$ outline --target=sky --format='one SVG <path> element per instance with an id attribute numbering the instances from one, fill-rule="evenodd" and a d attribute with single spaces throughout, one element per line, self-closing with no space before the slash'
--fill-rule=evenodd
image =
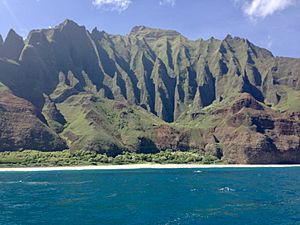
<path id="1" fill-rule="evenodd" d="M 66 18 L 71 19 L 90 30 L 96 27 L 109 33 L 127 35 L 135 25 L 143 25 L 156 28 L 176 30 L 188 38 L 194 40 L 201 38 L 206 39 L 212 37 L 223 39 L 228 34 L 239 37 L 246 38 L 256 45 L 269 49 L 275 56 L 284 56 L 300 58 L 300 0 L 0 0 L 0 34 L 5 38 L 8 31 L 12 28 L 25 38 L 30 30 L 34 29 L 54 27 L 65 20 Z"/>

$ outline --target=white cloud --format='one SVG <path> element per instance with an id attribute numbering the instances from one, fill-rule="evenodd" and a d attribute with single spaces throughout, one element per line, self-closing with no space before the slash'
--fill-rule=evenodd
<path id="1" fill-rule="evenodd" d="M 283 10 L 288 7 L 296 3 L 299 0 L 249 0 L 251 1 L 246 1 L 242 6 L 244 13 L 252 19 L 255 20 L 259 18 L 264 18 L 275 13 L 276 12 Z M 239 0 L 234 0 L 236 4 L 242 2 Z"/>
<path id="2" fill-rule="evenodd" d="M 173 6 L 175 6 L 176 2 L 176 0 L 160 0 L 159 4 L 162 5 L 166 5 L 167 4 Z"/>
<path id="3" fill-rule="evenodd" d="M 102 8 L 106 10 L 117 11 L 120 13 L 126 10 L 132 2 L 131 0 L 93 0 L 93 5 L 99 8 Z"/>

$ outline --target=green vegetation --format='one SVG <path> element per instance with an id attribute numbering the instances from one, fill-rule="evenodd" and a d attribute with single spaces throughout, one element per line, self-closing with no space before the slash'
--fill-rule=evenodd
<path id="1" fill-rule="evenodd" d="M 276 109 L 280 111 L 281 112 L 298 112 L 300 109 L 300 95 L 299 91 L 295 90 L 291 88 L 286 87 L 282 87 L 281 90 L 283 92 L 283 96 L 281 102 L 280 100 L 279 104 L 274 107 Z"/>
<path id="2" fill-rule="evenodd" d="M 140 26 L 133 28 L 131 33 L 125 36 L 109 34 L 95 29 L 90 32 L 69 19 L 52 29 L 40 29 L 31 31 L 26 41 L 11 29 L 4 42 L 0 40 L 0 149 L 15 151 L 19 149 L 33 149 L 43 151 L 70 149 L 72 152 L 25 152 L 1 153 L 1 165 L 26 166 L 30 165 L 41 166 L 141 163 L 141 162 L 170 163 L 210 163 L 216 160 L 196 152 L 163 152 L 153 155 L 144 155 L 140 153 L 155 153 L 167 149 L 177 150 L 202 149 L 217 155 L 219 150 L 229 162 L 246 163 L 249 157 L 255 162 L 270 158 L 277 162 L 282 161 L 274 158 L 294 153 L 291 148 L 300 149 L 298 138 L 299 118 L 294 114 L 290 116 L 289 112 L 300 112 L 300 84 L 299 80 L 300 60 L 291 58 L 275 57 L 267 50 L 256 46 L 245 39 L 228 36 L 223 40 L 211 38 L 207 40 L 190 40 L 175 31 L 156 29 Z M 83 149 L 91 152 L 73 152 L 78 149 Z M 271 153 L 275 156 L 267 157 L 261 155 Z M 249 154 L 248 149 L 257 149 Z M 256 110 L 258 105 L 262 106 L 260 111 Z M 136 152 L 131 154 L 121 154 L 124 152 Z M 255 137 L 265 136 L 260 140 Z"/>
<path id="3" fill-rule="evenodd" d="M 219 116 L 216 112 L 221 111 L 225 108 L 231 105 L 240 98 L 240 94 L 238 93 L 233 92 L 221 101 L 219 101 L 215 100 L 212 104 L 204 108 L 196 110 L 193 109 L 192 105 L 190 105 L 190 109 L 185 113 L 180 116 L 177 121 L 173 123 L 174 125 L 179 127 L 198 128 L 205 130 L 207 130 L 216 126 L 221 123 L 224 118 L 223 118 Z"/>
<path id="4" fill-rule="evenodd" d="M 214 164 L 222 162 L 216 158 L 216 157 L 197 152 L 181 152 L 165 151 L 155 154 L 148 154 L 126 153 L 114 157 L 110 157 L 105 154 L 97 154 L 96 152 L 88 151 L 69 151 L 69 150 L 53 152 L 44 152 L 29 150 L 17 152 L 0 152 L 0 167 L 22 167 L 27 166 L 31 167 L 36 166 L 36 167 L 45 166 L 51 167 L 52 166 L 76 166 L 99 165 L 105 165 L 112 164 L 116 165 L 127 164 L 155 163 L 162 164 L 168 164 L 172 163 L 177 164 Z"/>
<path id="5" fill-rule="evenodd" d="M 115 153 L 121 149 L 128 148 L 133 152 L 136 148 L 138 137 L 151 137 L 154 128 L 159 125 L 164 124 L 164 122 L 155 116 L 143 109 L 134 105 L 125 104 L 121 101 L 105 99 L 91 94 L 85 94 L 81 93 L 70 97 L 65 101 L 63 103 L 57 104 L 57 107 L 64 116 L 67 122 L 61 135 L 61 136 L 65 138 L 72 149 L 80 149 L 91 150 L 102 149 L 104 153 L 110 154 L 111 152 Z M 51 120 L 47 121 L 50 125 Z"/>

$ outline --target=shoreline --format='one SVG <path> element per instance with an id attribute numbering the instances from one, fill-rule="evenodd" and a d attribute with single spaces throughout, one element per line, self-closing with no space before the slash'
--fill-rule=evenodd
<path id="1" fill-rule="evenodd" d="M 60 171 L 70 171 L 93 170 L 121 170 L 144 169 L 188 169 L 192 168 L 197 169 L 203 169 L 226 168 L 281 168 L 300 167 L 300 164 L 289 164 L 285 165 L 277 164 L 250 165 L 244 164 L 232 164 L 228 165 L 224 164 L 225 165 L 219 164 L 217 165 L 209 164 L 155 164 L 130 164 L 126 165 L 110 165 L 88 166 L 79 166 L 57 167 L 18 167 L 4 168 L 0 168 L 0 172 L 27 172 Z"/>

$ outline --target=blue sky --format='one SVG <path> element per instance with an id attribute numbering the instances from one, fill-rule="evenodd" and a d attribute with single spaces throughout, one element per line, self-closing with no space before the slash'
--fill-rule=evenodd
<path id="1" fill-rule="evenodd" d="M 60 23 L 67 18 L 71 19 L 82 25 L 85 25 L 89 30 L 96 26 L 100 30 L 104 30 L 109 33 L 116 34 L 128 34 L 134 25 L 143 25 L 166 29 L 173 29 L 178 31 L 188 38 L 193 39 L 203 38 L 207 39 L 212 36 L 219 39 L 223 39 L 228 34 L 235 36 L 243 37 L 260 46 L 270 49 L 274 55 L 296 57 L 300 57 L 300 0 L 0 0 L 0 34 L 5 37 L 9 29 L 13 28 L 20 34 L 25 37 L 31 29 L 52 27 Z"/>

